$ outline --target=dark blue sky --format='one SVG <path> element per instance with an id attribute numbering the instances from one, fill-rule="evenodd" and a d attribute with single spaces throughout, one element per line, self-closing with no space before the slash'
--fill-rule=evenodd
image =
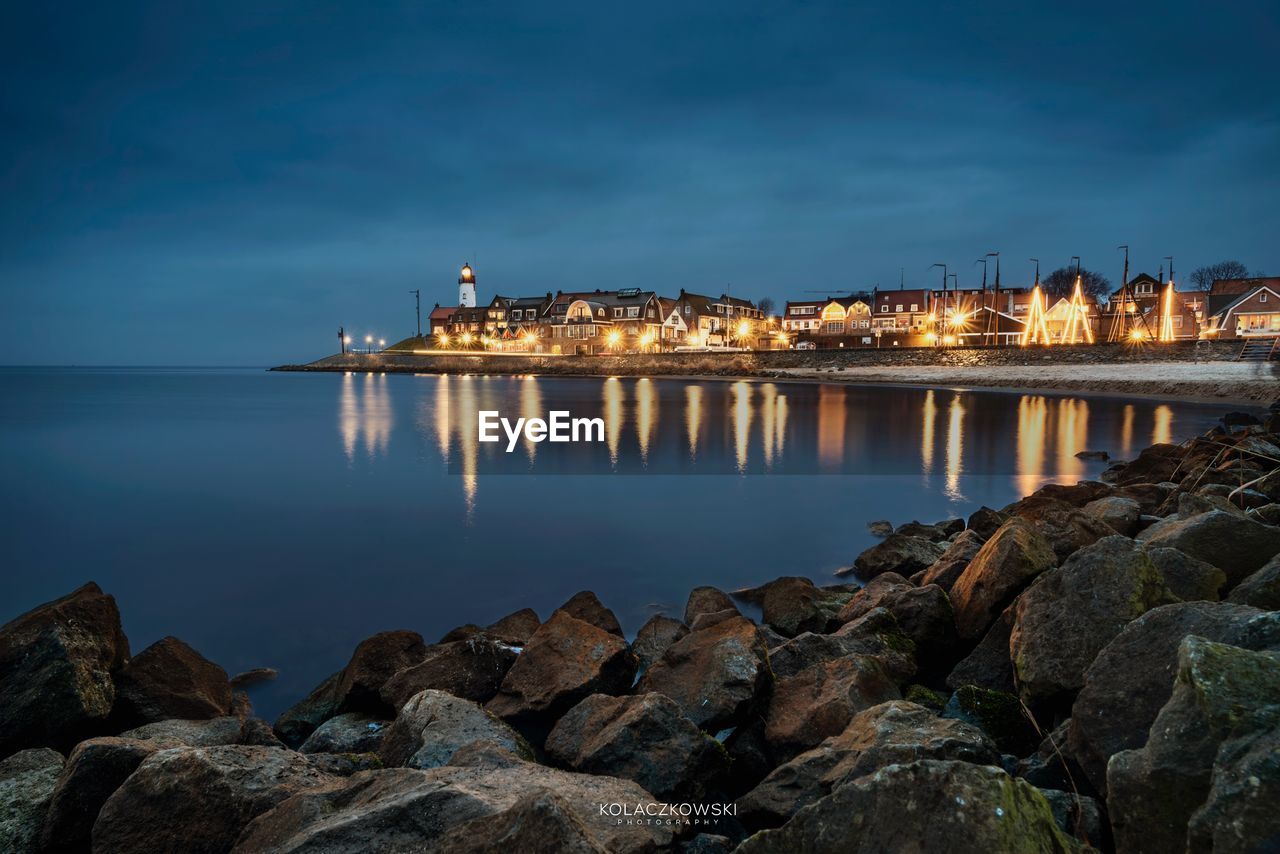
<path id="1" fill-rule="evenodd" d="M 1171 253 L 1180 272 L 1229 257 L 1272 273 L 1280 270 L 1280 9 L 1275 3 L 985 4 L 980 13 L 951 5 L 808 3 L 161 3 L 9 4 L 2 34 L 3 201 L 0 205 L 0 363 L 266 364 L 317 357 L 333 350 L 337 325 L 394 339 L 413 331 L 411 288 L 422 287 L 424 304 L 453 302 L 459 263 L 474 262 L 482 296 L 630 285 L 775 297 L 885 285 L 934 283 L 928 264 L 949 261 L 967 285 L 977 283 L 981 253 L 1002 250 L 1007 280 L 1030 275 L 1029 255 L 1051 269 L 1075 254 L 1116 281 L 1120 274 L 1119 242 L 1133 245 L 1134 269 L 1153 271 Z"/>

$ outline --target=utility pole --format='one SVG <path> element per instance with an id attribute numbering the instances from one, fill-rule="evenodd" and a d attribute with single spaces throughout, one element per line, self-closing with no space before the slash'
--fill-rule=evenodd
<path id="1" fill-rule="evenodd" d="M 947 286 L 948 272 L 947 265 L 941 262 L 932 264 L 930 270 L 934 267 L 941 267 L 943 271 L 942 276 L 942 281 L 943 285 L 942 290 L 943 295 L 942 300 L 942 320 L 945 320 L 945 314 L 947 302 Z M 935 340 L 941 340 L 938 331 L 940 321 L 935 313 L 935 328 L 933 332 L 935 336 Z"/>
<path id="2" fill-rule="evenodd" d="M 975 265 L 979 263 L 983 265 L 983 274 L 979 301 L 978 306 L 978 312 L 982 312 L 986 309 L 987 303 L 987 260 L 985 257 L 974 261 Z M 982 345 L 988 344 L 987 338 L 988 334 L 987 329 L 989 322 L 984 316 Z"/>
<path id="3" fill-rule="evenodd" d="M 996 266 L 994 284 L 994 294 L 993 303 L 995 310 L 993 317 L 994 325 L 994 342 L 997 347 L 1001 345 L 1000 332 L 1000 253 L 997 251 L 987 253 L 987 257 L 995 257 L 996 261 Z"/>
<path id="4" fill-rule="evenodd" d="M 346 351 L 346 338 L 344 328 L 340 327 L 338 334 L 340 341 L 341 354 L 345 355 Z"/>
<path id="5" fill-rule="evenodd" d="M 420 289 L 416 289 L 409 292 L 415 294 L 415 311 L 416 319 L 417 337 L 421 338 L 420 302 Z"/>

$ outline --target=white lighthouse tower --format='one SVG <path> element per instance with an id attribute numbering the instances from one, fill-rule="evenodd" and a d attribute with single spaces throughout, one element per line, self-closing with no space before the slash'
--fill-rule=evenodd
<path id="1" fill-rule="evenodd" d="M 460 271 L 459 284 L 459 307 L 476 307 L 476 289 L 474 272 L 469 263 L 464 263 Z"/>

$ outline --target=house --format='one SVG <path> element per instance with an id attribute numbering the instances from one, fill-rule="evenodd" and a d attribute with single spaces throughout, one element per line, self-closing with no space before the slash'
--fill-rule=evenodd
<path id="1" fill-rule="evenodd" d="M 679 315 L 679 321 L 672 319 L 669 313 L 662 326 L 669 330 L 683 329 L 684 342 L 676 345 L 695 348 L 732 347 L 759 348 L 768 339 L 768 325 L 763 313 L 752 302 L 725 294 L 715 297 L 687 292 L 682 288 L 671 309 Z"/>
<path id="2" fill-rule="evenodd" d="M 440 306 L 437 302 L 429 313 L 428 322 L 428 334 L 432 336 L 436 336 L 442 333 L 447 333 L 447 329 L 451 316 L 459 308 L 456 306 Z"/>
<path id="3" fill-rule="evenodd" d="M 663 325 L 658 298 L 654 292 L 631 288 L 614 291 L 597 291 L 589 293 L 557 294 L 541 319 L 547 330 L 547 345 L 550 353 L 588 355 L 647 350 L 658 346 Z"/>
<path id="4" fill-rule="evenodd" d="M 872 328 L 901 333 L 923 335 L 931 331 L 936 318 L 931 317 L 933 310 L 933 291 L 927 289 L 904 289 L 884 291 L 876 290 L 872 297 Z"/>
<path id="5" fill-rule="evenodd" d="M 1124 299 L 1122 287 L 1112 292 L 1105 309 L 1100 312 L 1099 329 L 1105 338 L 1115 323 L 1122 322 L 1126 328 L 1147 329 L 1153 337 L 1160 338 L 1165 327 L 1164 315 L 1169 314 L 1169 330 L 1173 340 L 1187 340 L 1199 337 L 1205 317 L 1206 300 L 1201 291 L 1174 291 L 1170 297 L 1167 286 L 1144 272 L 1129 280 L 1130 296 Z M 1122 320 L 1119 316 L 1122 311 L 1129 316 Z"/>
<path id="6" fill-rule="evenodd" d="M 1280 277 L 1260 277 L 1251 279 L 1218 280 L 1213 283 L 1207 297 L 1205 311 L 1208 320 L 1202 335 L 1224 339 L 1245 338 L 1280 338 Z"/>

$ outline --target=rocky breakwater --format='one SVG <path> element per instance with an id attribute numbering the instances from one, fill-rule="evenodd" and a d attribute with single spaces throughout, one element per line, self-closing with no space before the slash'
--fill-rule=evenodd
<path id="1" fill-rule="evenodd" d="M 91 583 L 0 628 L 0 851 L 146 851 L 698 851 L 1241 851 L 1266 850 L 1280 835 L 1280 481 L 1280 414 L 1263 423 L 1244 417 L 1180 445 L 1157 445 L 1107 470 L 1102 481 L 1048 486 L 1002 509 L 980 508 L 967 519 L 882 527 L 883 541 L 855 558 L 856 583 L 823 585 L 791 576 L 733 593 L 697 587 L 681 613 L 655 615 L 629 641 L 614 614 L 590 592 L 578 593 L 544 619 L 526 608 L 488 626 L 462 625 L 432 644 L 407 629 L 383 632 L 360 643 L 345 665 L 270 725 L 258 719 L 222 670 L 173 637 L 132 655 L 113 600 Z"/>

